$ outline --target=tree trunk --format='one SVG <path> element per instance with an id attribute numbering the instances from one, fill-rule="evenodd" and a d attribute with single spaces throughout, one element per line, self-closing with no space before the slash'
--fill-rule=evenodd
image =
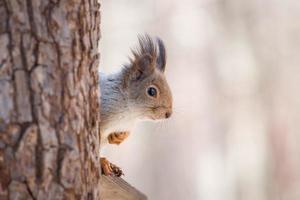
<path id="1" fill-rule="evenodd" d="M 100 4 L 95 0 L 0 0 L 0 199 L 99 199 L 100 193 L 99 189 L 100 169 L 98 150 L 100 145 L 99 130 L 99 121 L 98 52 L 98 42 L 100 38 Z"/>

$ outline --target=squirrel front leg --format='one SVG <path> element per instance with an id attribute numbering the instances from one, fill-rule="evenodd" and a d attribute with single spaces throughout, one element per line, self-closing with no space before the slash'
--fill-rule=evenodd
<path id="1" fill-rule="evenodd" d="M 111 144 L 115 144 L 119 145 L 121 143 L 129 136 L 129 132 L 127 131 L 123 132 L 115 132 L 111 133 L 108 137 L 108 143 Z"/>

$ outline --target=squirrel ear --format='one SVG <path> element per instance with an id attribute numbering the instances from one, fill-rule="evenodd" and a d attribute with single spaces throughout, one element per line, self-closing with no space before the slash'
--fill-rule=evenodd
<path id="1" fill-rule="evenodd" d="M 136 58 L 137 59 L 133 62 L 133 66 L 132 67 L 134 71 L 134 77 L 138 79 L 143 75 L 147 75 L 152 73 L 154 70 L 153 60 L 152 56 L 148 54 L 145 54 L 141 56 Z"/>
<path id="2" fill-rule="evenodd" d="M 166 61 L 166 52 L 165 47 L 163 41 L 159 38 L 157 38 L 158 49 L 159 51 L 157 61 L 157 67 L 160 71 L 164 72 L 165 71 Z"/>

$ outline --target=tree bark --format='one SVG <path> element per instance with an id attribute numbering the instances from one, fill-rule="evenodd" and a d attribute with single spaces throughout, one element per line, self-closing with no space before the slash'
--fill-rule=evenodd
<path id="1" fill-rule="evenodd" d="M 100 38 L 100 4 L 95 0 L 0 0 L 0 199 L 99 199 L 100 193 L 100 168 L 98 151 L 100 143 L 99 130 L 99 102 L 98 69 L 99 56 L 98 51 L 98 42 Z"/>

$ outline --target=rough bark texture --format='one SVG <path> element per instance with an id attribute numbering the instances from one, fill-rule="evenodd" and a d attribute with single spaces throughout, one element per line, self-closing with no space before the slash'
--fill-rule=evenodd
<path id="1" fill-rule="evenodd" d="M 99 141 L 99 115 L 98 64 L 99 60 L 98 49 L 98 43 L 100 36 L 100 15 L 99 10 L 100 4 L 95 0 L 0 0 L 0 199 L 99 199 L 100 167 L 98 155 Z"/>

